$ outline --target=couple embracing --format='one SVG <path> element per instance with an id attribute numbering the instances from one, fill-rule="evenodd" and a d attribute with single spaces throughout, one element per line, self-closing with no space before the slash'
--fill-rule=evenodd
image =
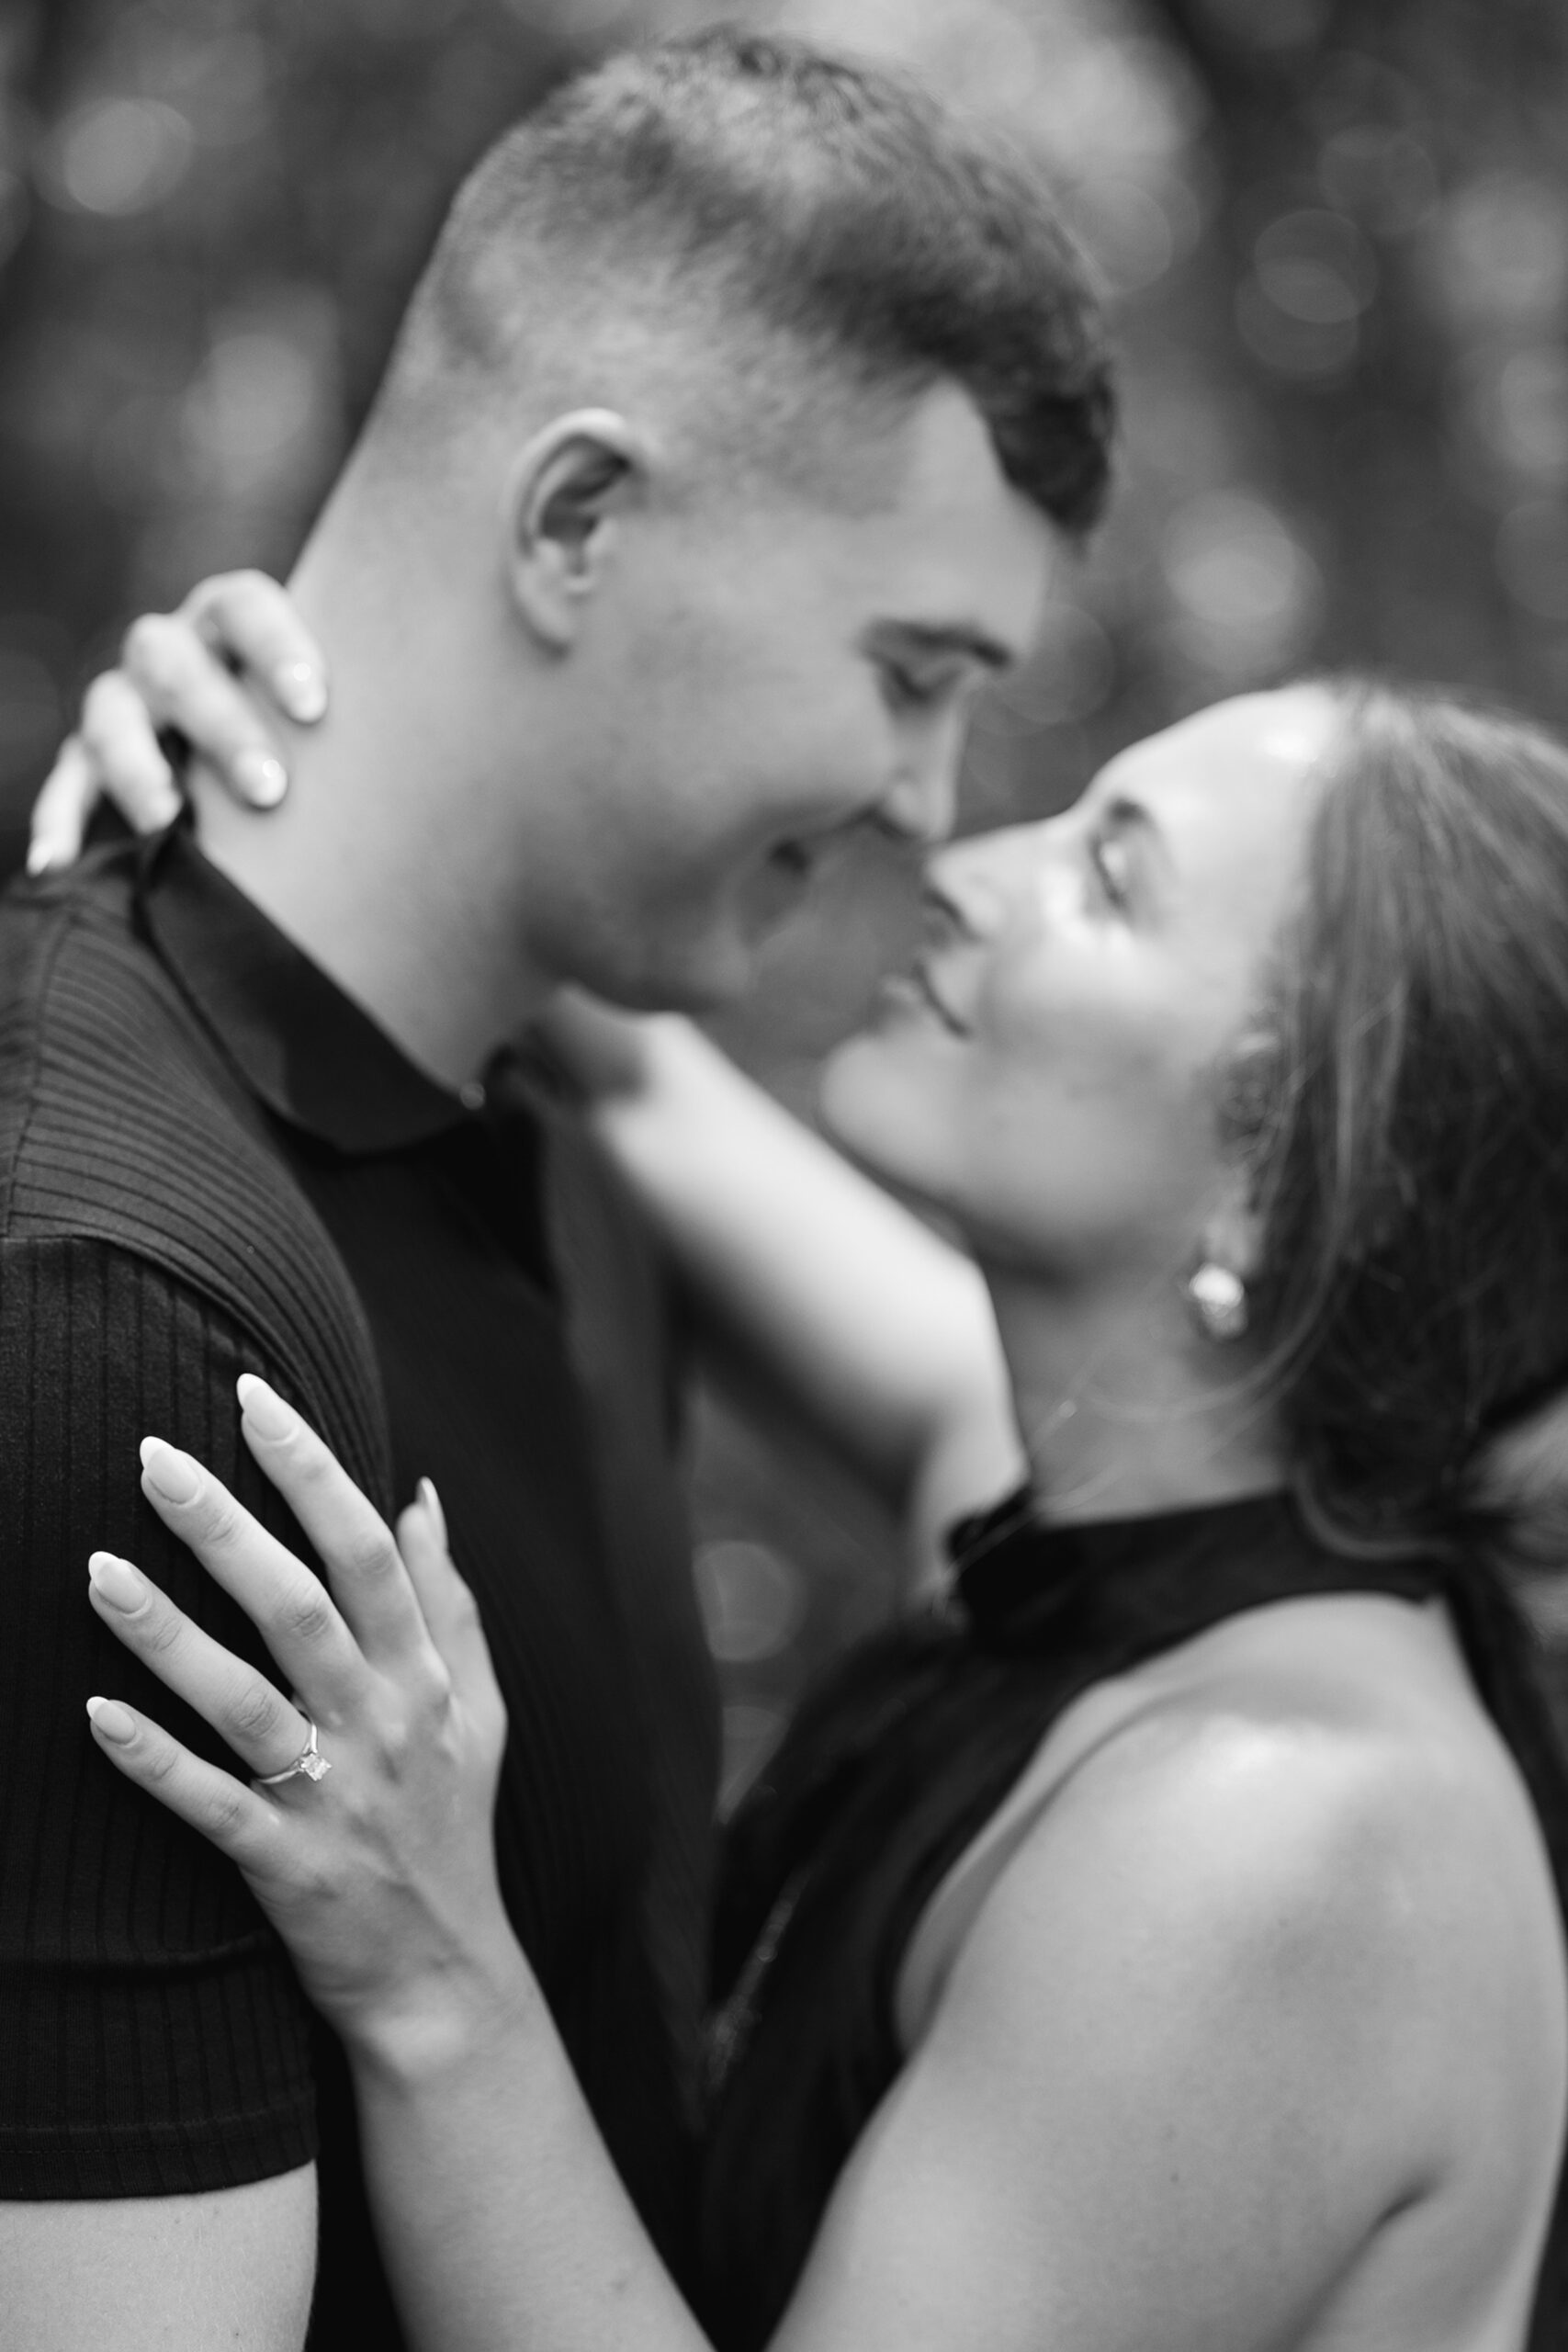
<path id="1" fill-rule="evenodd" d="M 1099 325 L 1069 247 L 1027 175 L 905 85 L 793 46 L 719 34 L 608 63 L 502 141 L 462 192 L 412 305 L 377 407 L 289 584 L 218 583 L 139 637 L 49 787 L 47 826 L 100 779 L 143 817 L 174 817 L 154 718 L 197 747 L 193 820 L 35 878 L 4 910 L 2 1410 L 6 1426 L 0 2241 L 8 2343 L 191 2345 L 1039 2352 L 1541 2352 L 1560 2340 L 1558 2182 L 1568 2087 L 1568 1796 L 1508 1577 L 1551 1517 L 1551 1400 L 1568 1366 L 1568 756 L 1534 729 L 1436 695 L 1337 680 L 1242 697 L 1122 753 L 1067 815 L 935 853 L 928 948 L 826 1073 L 826 1121 L 861 1169 L 946 1218 L 967 1259 L 753 1091 L 682 1022 L 623 1017 L 725 1002 L 847 828 L 942 836 L 973 692 L 1029 649 L 1056 540 L 1095 519 L 1111 413 Z M 922 1555 L 952 1527 L 942 1587 L 810 1699 L 708 1868 L 716 1726 L 683 1550 L 676 1391 L 690 1336 L 738 1356 L 885 1489 Z M 291 782 L 211 646 L 274 692 Z"/>

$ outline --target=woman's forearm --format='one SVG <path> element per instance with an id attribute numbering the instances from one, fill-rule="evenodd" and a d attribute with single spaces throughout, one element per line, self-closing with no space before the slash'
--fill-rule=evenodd
<path id="1" fill-rule="evenodd" d="M 686 1021 L 669 1016 L 642 1023 L 637 1080 L 601 1088 L 591 1116 L 681 1267 L 723 1356 L 775 1404 L 816 1431 L 900 1517 L 919 1568 L 940 1555 L 940 1532 L 954 1516 L 993 1501 L 1022 1474 L 1004 1357 L 978 1269 L 755 1084 Z"/>
<path id="2" fill-rule="evenodd" d="M 411 2343 L 421 2352 L 707 2352 L 706 2342 L 660 2261 L 604 2150 L 541 1996 L 523 1964 L 479 2014 L 352 2050 L 366 2171 L 383 2254 Z"/>

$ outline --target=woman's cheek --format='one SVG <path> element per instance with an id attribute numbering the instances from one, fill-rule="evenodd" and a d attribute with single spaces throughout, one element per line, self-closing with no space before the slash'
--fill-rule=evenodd
<path id="1" fill-rule="evenodd" d="M 1030 957 L 998 963 L 977 1001 L 974 1035 L 993 1066 L 993 1082 L 1013 1086 L 1056 1086 L 1078 1099 L 1099 1094 L 1110 1101 L 1124 1091 L 1176 1104 L 1191 1092 L 1200 1073 L 1212 1061 L 1219 1033 L 1211 1000 L 1213 994 L 1142 943 L 1098 925 L 1091 940 L 1039 946 Z"/>
<path id="2" fill-rule="evenodd" d="M 825 1070 L 818 1107 L 824 1129 L 842 1148 L 895 1183 L 925 1191 L 942 1187 L 952 1170 L 955 1142 L 965 1124 L 950 1068 L 912 1037 L 886 1039 L 874 1035 L 850 1041 L 831 1057 Z"/>

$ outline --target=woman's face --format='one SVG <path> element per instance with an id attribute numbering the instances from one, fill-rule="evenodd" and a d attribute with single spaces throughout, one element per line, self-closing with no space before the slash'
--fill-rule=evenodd
<path id="1" fill-rule="evenodd" d="M 1300 687 L 1237 698 L 1200 714 L 1119 755 L 1071 810 L 1048 821 L 971 839 L 936 856 L 931 868 L 933 938 L 909 977 L 890 983 L 874 1026 L 843 1046 L 829 1064 L 822 1103 L 828 1125 L 848 1148 L 887 1180 L 948 1212 L 984 1259 L 1052 1271 L 1176 1269 L 1190 1259 L 1225 1189 L 1213 1088 L 1217 1064 L 1242 1035 L 1256 1001 L 1262 964 L 1292 898 L 1336 718 L 1332 697 L 1320 688 Z"/>

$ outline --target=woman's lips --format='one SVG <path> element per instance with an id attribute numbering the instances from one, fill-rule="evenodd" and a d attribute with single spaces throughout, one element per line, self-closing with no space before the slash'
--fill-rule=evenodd
<path id="1" fill-rule="evenodd" d="M 934 1017 L 944 1029 L 954 1035 L 966 1036 L 968 1032 L 942 994 L 924 959 L 918 956 L 906 972 L 896 976 L 886 984 L 890 996 L 917 1011 Z"/>

